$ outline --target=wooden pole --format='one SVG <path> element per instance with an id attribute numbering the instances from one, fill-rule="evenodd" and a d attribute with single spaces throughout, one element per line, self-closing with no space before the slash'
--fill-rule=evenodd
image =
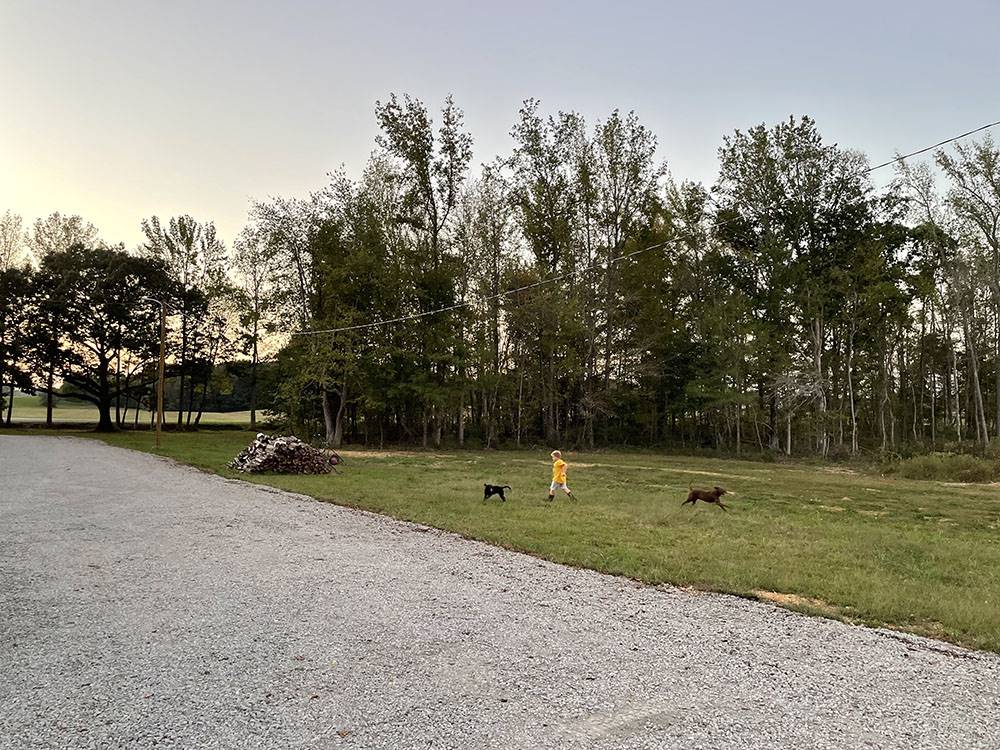
<path id="1" fill-rule="evenodd" d="M 164 418 L 164 385 L 165 363 L 165 304 L 160 300 L 160 346 L 158 368 L 157 401 L 157 418 L 155 434 L 155 446 L 158 450 L 161 446 L 161 438 L 162 426 Z"/>

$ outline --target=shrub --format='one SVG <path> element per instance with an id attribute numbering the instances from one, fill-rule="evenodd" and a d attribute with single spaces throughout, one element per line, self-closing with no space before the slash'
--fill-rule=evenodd
<path id="1" fill-rule="evenodd" d="M 893 467 L 901 476 L 913 479 L 965 482 L 989 482 L 1000 477 L 1000 466 L 994 461 L 966 454 L 932 453 L 903 460 Z"/>

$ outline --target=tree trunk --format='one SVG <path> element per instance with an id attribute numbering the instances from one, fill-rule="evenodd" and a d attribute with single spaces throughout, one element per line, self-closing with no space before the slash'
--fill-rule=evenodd
<path id="1" fill-rule="evenodd" d="M 949 400 L 949 408 L 953 410 L 953 421 L 956 433 L 956 439 L 959 444 L 962 442 L 962 434 L 963 432 L 961 414 L 960 391 L 960 386 L 957 365 L 957 354 L 953 346 L 949 345 L 949 388 L 951 389 L 953 397 L 953 403 Z"/>
<path id="2" fill-rule="evenodd" d="M 851 422 L 851 451 L 852 455 L 856 455 L 858 451 L 858 431 L 856 405 L 853 381 L 853 370 L 854 340 L 856 329 L 856 323 L 852 321 L 848 347 L 848 352 L 846 373 L 849 399 Z"/>
<path id="3" fill-rule="evenodd" d="M 427 405 L 424 403 L 422 414 L 422 447 L 427 449 L 429 441 L 429 419 Z"/>
<path id="4" fill-rule="evenodd" d="M 991 285 L 994 291 L 994 330 L 995 338 L 994 343 L 995 407 L 995 420 L 994 428 L 995 434 L 1000 435 L 1000 288 L 995 278 Z"/>
<path id="5" fill-rule="evenodd" d="M 331 399 L 331 395 L 329 391 L 324 388 L 321 395 L 325 432 L 325 441 L 327 445 L 332 445 L 335 438 L 336 430 L 336 418 Z"/>
<path id="6" fill-rule="evenodd" d="M 53 391 L 54 387 L 54 365 L 50 365 L 47 372 L 46 387 L 47 387 L 46 400 L 46 426 L 50 428 L 53 427 L 53 419 L 54 397 Z"/>
<path id="7" fill-rule="evenodd" d="M 121 405 L 121 356 L 120 351 L 116 355 L 115 384 L 115 425 L 119 426 L 122 424 Z"/>
<path id="8" fill-rule="evenodd" d="M 257 330 L 257 320 L 255 315 L 254 324 L 251 366 L 250 410 L 250 423 L 252 430 L 256 429 L 257 382 L 258 351 Z"/>
<path id="9" fill-rule="evenodd" d="M 200 396 L 198 409 L 196 414 L 194 423 L 196 428 L 200 425 L 200 420 L 204 411 L 204 408 L 207 401 L 207 395 L 209 388 L 209 384 L 208 381 L 202 384 L 202 391 Z"/>
<path id="10" fill-rule="evenodd" d="M 188 314 L 187 310 L 181 310 L 181 348 L 179 366 L 179 382 L 177 410 L 178 408 L 177 421 L 178 428 L 183 425 L 184 417 L 184 405 L 186 374 L 188 367 Z"/>
<path id="11" fill-rule="evenodd" d="M 188 406 L 186 414 L 185 426 L 190 428 L 192 416 L 194 409 L 195 394 L 196 384 L 193 372 L 188 379 L 189 381 L 189 385 Z"/>
<path id="12" fill-rule="evenodd" d="M 129 387 L 131 380 L 132 370 L 126 372 L 124 382 L 120 387 L 120 392 L 125 394 L 124 407 L 120 415 L 119 426 L 123 426 L 127 423 L 130 404 Z"/>
<path id="13" fill-rule="evenodd" d="M 334 431 L 332 443 L 332 447 L 339 449 L 342 445 L 344 429 L 343 428 L 344 414 L 347 402 L 347 384 L 345 380 L 339 393 L 339 402 L 335 420 Z"/>
<path id="14" fill-rule="evenodd" d="M 977 423 L 977 436 L 982 445 L 986 445 L 989 441 L 989 436 L 986 421 L 983 396 L 980 381 L 977 349 L 972 334 L 969 318 L 972 317 L 971 313 L 963 319 L 963 325 L 969 359 L 973 396 L 973 402 Z"/>
<path id="15" fill-rule="evenodd" d="M 522 417 L 523 395 L 523 391 L 524 375 L 523 368 L 521 368 L 519 382 L 517 409 L 516 438 L 516 444 L 517 448 L 521 448 Z"/>
<path id="16" fill-rule="evenodd" d="M 98 382 L 99 388 L 98 399 L 99 421 L 97 429 L 98 432 L 113 432 L 116 428 L 111 416 L 112 402 L 108 372 L 109 361 L 99 361 L 99 369 Z"/>
<path id="17" fill-rule="evenodd" d="M 738 459 L 741 455 L 741 445 L 742 441 L 741 426 L 741 406 L 738 402 L 735 406 L 735 452 Z"/>
<path id="18" fill-rule="evenodd" d="M 823 328 L 822 319 L 817 317 L 813 321 L 814 358 L 815 376 L 817 380 L 817 403 L 819 415 L 817 442 L 818 452 L 825 458 L 828 454 L 828 438 L 826 421 L 827 401 L 822 361 Z"/>
<path id="19" fill-rule="evenodd" d="M 772 392 L 769 398 L 768 410 L 768 422 L 769 444 L 772 450 L 778 450 L 780 445 L 780 437 L 778 425 L 777 406 L 777 395 Z"/>
<path id="20" fill-rule="evenodd" d="M 882 360 L 880 365 L 881 373 L 881 393 L 879 401 L 879 420 L 881 435 L 881 450 L 884 451 L 888 448 L 888 435 L 886 426 L 885 413 L 886 405 L 889 399 L 888 394 L 888 373 L 885 359 L 889 354 L 883 353 Z"/>

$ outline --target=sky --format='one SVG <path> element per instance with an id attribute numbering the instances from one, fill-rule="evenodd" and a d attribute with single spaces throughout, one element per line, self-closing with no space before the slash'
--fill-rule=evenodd
<path id="1" fill-rule="evenodd" d="M 0 0 L 0 213 L 10 208 L 30 222 L 53 211 L 80 215 L 97 225 L 105 242 L 140 243 L 142 218 L 186 214 L 214 223 L 228 243 L 244 224 L 250 200 L 305 194 L 322 187 L 336 168 L 357 176 L 375 145 L 374 104 L 392 92 L 413 94 L 435 109 L 450 92 L 465 112 L 478 164 L 511 150 L 510 129 L 524 98 L 540 98 L 543 111 L 575 110 L 593 122 L 615 109 L 634 110 L 659 139 L 659 154 L 675 178 L 713 182 L 721 138 L 734 130 L 804 114 L 814 117 L 826 140 L 867 152 L 873 164 L 1000 118 L 999 0 L 734 1 L 726 0 L 466 2 L 455 1 L 195 2 Z"/>

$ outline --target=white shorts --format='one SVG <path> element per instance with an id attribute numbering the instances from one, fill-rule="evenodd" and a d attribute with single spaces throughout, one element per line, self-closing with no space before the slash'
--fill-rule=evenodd
<path id="1" fill-rule="evenodd" d="M 550 491 L 553 492 L 558 489 L 561 489 L 567 492 L 571 492 L 570 491 L 566 483 L 560 483 L 553 481 L 550 486 Z"/>

